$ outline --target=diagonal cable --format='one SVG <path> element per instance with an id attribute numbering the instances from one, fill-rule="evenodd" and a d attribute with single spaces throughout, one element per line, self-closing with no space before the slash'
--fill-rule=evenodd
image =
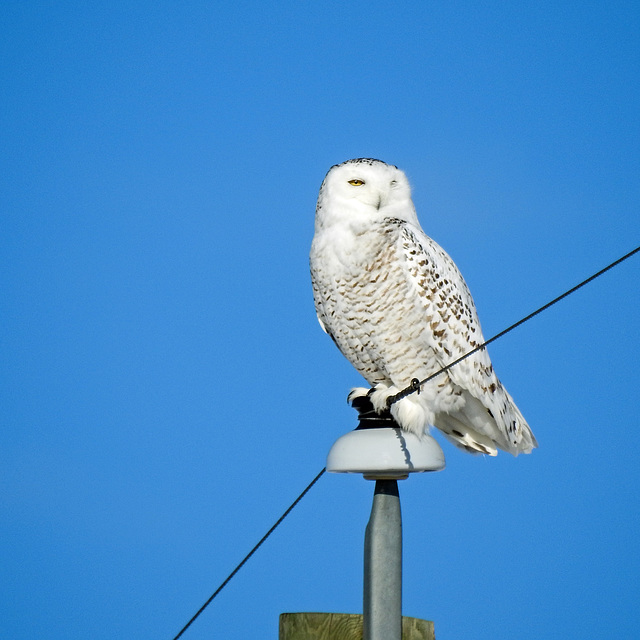
<path id="1" fill-rule="evenodd" d="M 388 408 L 399 400 L 408 396 L 415 392 L 419 391 L 422 386 L 450 369 L 467 358 L 481 350 L 485 349 L 488 345 L 515 329 L 562 300 L 640 251 L 640 245 L 623 256 L 554 299 L 492 337 L 483 343 L 447 365 L 433 374 L 422 380 L 413 379 L 410 385 L 398 393 L 388 398 L 387 402 Z"/>
<path id="2" fill-rule="evenodd" d="M 174 638 L 174 640 L 178 640 L 188 628 L 230 581 L 242 567 L 282 522 L 326 471 L 324 467 L 269 530 L 252 549 L 221 584 L 211 596 L 194 615 Z"/>

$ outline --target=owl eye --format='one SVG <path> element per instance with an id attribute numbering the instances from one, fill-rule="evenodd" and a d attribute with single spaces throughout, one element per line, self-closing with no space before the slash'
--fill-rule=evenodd
<path id="1" fill-rule="evenodd" d="M 389 185 L 393 187 L 396 186 L 397 182 L 396 180 L 392 180 Z"/>
<path id="2" fill-rule="evenodd" d="M 363 180 L 359 179 L 352 179 L 347 182 L 353 186 L 361 186 L 365 184 L 365 183 Z"/>

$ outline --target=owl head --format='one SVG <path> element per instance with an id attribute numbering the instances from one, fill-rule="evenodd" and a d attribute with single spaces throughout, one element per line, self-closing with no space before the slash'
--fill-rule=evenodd
<path id="1" fill-rule="evenodd" d="M 379 160 L 367 158 L 358 158 L 335 165 L 329 170 L 321 186 L 316 213 L 316 224 L 322 227 L 339 222 L 354 224 L 374 221 L 393 217 L 417 224 L 416 216 L 411 197 L 411 190 L 406 175 L 394 165 L 387 164 Z"/>

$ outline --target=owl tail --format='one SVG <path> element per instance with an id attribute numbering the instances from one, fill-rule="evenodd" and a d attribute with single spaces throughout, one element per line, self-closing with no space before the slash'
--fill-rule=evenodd
<path id="1" fill-rule="evenodd" d="M 485 454 L 496 457 L 497 453 L 496 443 L 490 438 L 479 432 L 469 425 L 467 420 L 460 420 L 453 415 L 442 413 L 436 415 L 435 425 L 451 443 L 471 454 Z"/>
<path id="2" fill-rule="evenodd" d="M 471 453 L 483 453 L 497 455 L 497 447 L 516 456 L 520 453 L 530 453 L 537 443 L 527 423 L 508 393 L 502 386 L 500 399 L 492 403 L 491 410 L 478 399 L 467 392 L 463 394 L 465 401 L 463 406 L 457 411 L 449 413 L 439 413 L 436 417 L 435 424 L 452 443 Z"/>

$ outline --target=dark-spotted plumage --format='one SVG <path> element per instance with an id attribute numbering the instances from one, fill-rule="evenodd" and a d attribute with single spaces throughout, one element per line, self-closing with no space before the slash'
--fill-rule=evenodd
<path id="1" fill-rule="evenodd" d="M 416 217 L 406 176 L 398 169 L 375 159 L 353 160 L 331 168 L 321 187 L 316 214 L 316 228 L 310 259 L 315 303 L 319 321 L 345 356 L 375 389 L 371 397 L 374 406 L 382 412 L 389 396 L 406 387 L 413 378 L 424 379 L 484 342 L 472 297 L 458 269 L 443 249 L 423 232 Z M 495 374 L 486 351 L 479 351 L 393 406 L 392 415 L 403 428 L 421 435 L 429 424 L 439 427 L 454 444 L 474 453 L 496 454 L 496 447 L 514 453 L 529 452 L 537 445 L 528 425 Z M 352 396 L 363 395 L 368 389 L 354 389 Z"/>

